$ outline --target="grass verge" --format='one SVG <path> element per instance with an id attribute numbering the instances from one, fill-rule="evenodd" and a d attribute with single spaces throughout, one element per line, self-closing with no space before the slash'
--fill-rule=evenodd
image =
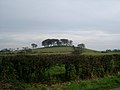
<path id="1" fill-rule="evenodd" d="M 120 87 L 120 76 L 113 76 L 111 77 L 107 77 L 98 79 L 90 80 L 73 81 L 64 83 L 56 84 L 50 86 L 38 84 L 32 84 L 34 85 L 26 84 L 21 85 L 23 86 L 25 90 L 109 90 L 115 88 Z"/>

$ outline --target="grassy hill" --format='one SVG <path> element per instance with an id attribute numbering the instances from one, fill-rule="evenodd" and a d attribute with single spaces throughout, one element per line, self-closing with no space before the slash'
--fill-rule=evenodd
<path id="1" fill-rule="evenodd" d="M 49 54 L 69 54 L 73 51 L 74 51 L 73 47 L 48 47 L 44 48 L 32 49 L 33 54 L 34 53 L 38 53 Z"/>
<path id="2" fill-rule="evenodd" d="M 81 49 L 77 47 L 67 46 L 60 46 L 58 47 L 49 47 L 41 48 L 31 49 L 27 51 L 22 50 L 18 51 L 10 52 L 0 52 L 0 55 L 8 55 L 9 54 L 11 55 L 14 54 L 12 55 L 17 54 L 30 54 L 35 55 L 39 54 L 37 55 L 42 54 L 70 54 L 77 51 L 80 51 Z M 94 50 L 86 48 L 83 48 L 82 50 L 82 54 L 85 55 L 107 55 L 116 54 L 120 54 L 120 52 L 112 52 L 104 53 L 106 52 L 102 53 L 99 51 Z"/>
<path id="3" fill-rule="evenodd" d="M 73 52 L 74 51 L 74 47 L 68 46 L 69 47 L 65 47 L 61 46 L 63 47 L 50 47 L 42 48 L 32 49 L 32 53 L 35 54 L 69 54 Z M 120 54 L 120 52 L 112 52 L 106 53 L 102 53 L 99 51 L 94 50 L 85 48 L 82 50 L 84 52 L 81 54 L 88 55 L 107 55 L 116 54 Z M 79 49 L 78 47 L 77 49 Z"/>
<path id="4" fill-rule="evenodd" d="M 32 49 L 32 53 L 37 54 L 69 54 L 73 52 L 74 51 L 74 47 L 48 47 L 46 48 L 42 48 Z M 101 52 L 93 50 L 85 48 L 83 50 L 83 54 L 93 54 L 98 53 L 98 54 Z M 78 47 L 77 49 L 79 49 Z"/>

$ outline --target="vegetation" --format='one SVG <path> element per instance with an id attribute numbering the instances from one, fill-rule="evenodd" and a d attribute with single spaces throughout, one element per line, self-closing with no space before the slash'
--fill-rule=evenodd
<path id="1" fill-rule="evenodd" d="M 9 83 L 5 84 L 4 83 L 0 83 L 0 87 L 2 88 L 3 86 L 3 89 L 7 89 L 7 88 L 11 89 L 15 88 L 13 89 L 17 90 L 15 89 L 20 90 L 109 90 L 120 87 L 120 76 L 110 76 L 112 77 L 107 77 L 96 79 L 89 80 L 85 80 L 71 81 L 62 83 L 58 83 L 50 85 L 50 86 L 46 84 L 34 83 L 16 83 L 17 86 L 14 85 Z"/>
<path id="2" fill-rule="evenodd" d="M 28 54 L 33 55 L 48 54 L 72 54 L 70 53 L 75 54 L 90 55 L 107 55 L 116 54 L 120 54 L 120 50 L 118 49 L 116 49 L 112 50 L 108 49 L 105 51 L 97 51 L 85 48 L 85 44 L 81 43 L 80 45 L 79 43 L 77 47 L 75 47 L 72 43 L 73 41 L 72 40 L 64 39 L 47 39 L 41 42 L 42 46 L 44 46 L 44 48 L 38 48 L 37 49 L 38 45 L 34 43 L 31 44 L 32 48 L 24 47 L 20 50 L 18 47 L 16 50 L 11 48 L 7 49 L 8 48 L 3 49 L 0 51 L 0 55 L 4 55 L 4 54 L 6 55 L 13 54 L 11 55 L 16 54 L 14 55 L 19 54 Z"/>
<path id="3" fill-rule="evenodd" d="M 105 55 L 99 56 L 81 55 L 76 55 L 72 54 L 70 55 L 18 55 L 0 56 L 0 78 L 0 82 L 5 83 L 9 83 L 16 84 L 16 82 L 31 83 L 38 83 L 50 85 L 57 83 L 77 80 L 90 79 L 100 78 L 103 77 L 115 75 L 119 75 L 120 69 L 120 55 Z"/>
<path id="4" fill-rule="evenodd" d="M 78 47 L 81 48 L 85 48 L 85 44 L 78 44 Z"/>
<path id="5" fill-rule="evenodd" d="M 31 45 L 33 49 L 36 48 L 37 48 L 37 44 L 33 43 Z"/>
<path id="6" fill-rule="evenodd" d="M 74 51 L 73 47 L 68 47 L 63 46 L 59 47 L 54 47 L 40 48 L 32 50 L 33 53 L 36 54 L 69 54 L 73 52 Z"/>
<path id="7" fill-rule="evenodd" d="M 43 41 L 42 42 L 42 46 L 46 47 L 55 46 L 72 46 L 72 40 L 64 39 L 59 39 L 61 40 L 57 39 L 47 39 Z"/>
<path id="8" fill-rule="evenodd" d="M 60 47 L 55 46 L 53 47 L 42 48 L 32 49 L 32 54 L 65 54 L 78 53 L 84 55 L 107 55 L 116 54 L 120 54 L 120 52 L 111 52 L 103 53 L 99 51 L 89 49 L 85 48 L 73 47 L 74 46 L 70 47 L 72 46 L 58 46 Z"/>
<path id="9" fill-rule="evenodd" d="M 21 89 L 32 90 L 99 90 L 107 90 L 116 87 L 120 86 L 120 54 L 119 50 L 116 49 L 112 51 L 113 50 L 107 50 L 104 52 L 97 51 L 89 49 L 86 49 L 84 44 L 78 44 L 78 47 L 76 47 L 72 46 L 72 41 L 67 39 L 59 39 L 61 40 L 55 39 L 47 39 L 42 42 L 42 44 L 47 48 L 37 48 L 37 44 L 33 43 L 32 45 L 31 43 L 32 49 L 25 47 L 21 50 L 18 49 L 14 51 L 15 50 L 9 49 L 5 49 L 1 50 L 0 55 L 0 89 L 6 88 L 13 89 L 18 89 L 23 90 Z"/>
<path id="10" fill-rule="evenodd" d="M 78 53 L 84 55 L 109 55 L 116 54 L 120 54 L 120 52 L 119 51 L 115 52 L 116 51 L 112 52 L 114 51 L 110 52 L 102 52 L 89 49 L 85 48 L 81 48 L 72 46 L 53 46 L 53 47 L 39 48 L 37 48 L 31 49 L 27 47 L 23 47 L 23 49 L 21 50 L 18 49 L 14 51 L 10 51 L 8 48 L 7 51 L 1 50 L 0 55 L 14 55 L 19 54 L 17 55 L 22 54 L 28 54 L 33 55 L 48 54 L 65 54 Z"/>
<path id="11" fill-rule="evenodd" d="M 108 77 L 102 78 L 91 80 L 87 80 L 73 81 L 64 83 L 60 83 L 53 85 L 50 86 L 38 84 L 32 84 L 34 85 L 27 84 L 21 85 L 23 86 L 25 90 L 109 90 L 115 88 L 120 87 L 120 77 L 118 76 L 111 76 L 113 77 Z"/>

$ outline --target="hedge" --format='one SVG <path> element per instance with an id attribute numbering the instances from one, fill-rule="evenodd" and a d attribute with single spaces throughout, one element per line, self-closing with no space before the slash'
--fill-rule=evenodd
<path id="1" fill-rule="evenodd" d="M 36 82 L 43 83 L 48 83 L 54 81 L 62 81 L 67 80 L 65 81 L 73 80 L 88 79 L 102 77 L 112 75 L 118 75 L 120 72 L 120 55 L 103 55 L 99 56 L 83 55 L 76 55 L 70 54 L 72 55 L 18 55 L 0 56 L 0 81 L 3 82 L 15 82 L 17 81 L 31 83 L 38 83 Z M 50 75 L 50 73 L 46 73 L 46 71 L 53 67 L 58 65 L 60 65 L 64 66 L 65 70 L 65 72 L 64 74 L 62 73 L 58 75 Z"/>

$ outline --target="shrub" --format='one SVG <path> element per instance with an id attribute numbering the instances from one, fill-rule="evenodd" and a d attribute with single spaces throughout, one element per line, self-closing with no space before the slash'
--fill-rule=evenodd
<path id="1" fill-rule="evenodd" d="M 78 55 L 73 54 L 69 55 L 14 55 L 4 56 L 0 56 L 0 81 L 9 82 L 15 82 L 16 80 L 19 81 L 32 83 L 34 82 L 47 83 L 51 81 L 57 81 L 56 79 L 58 79 L 58 81 L 69 80 L 82 79 L 88 79 L 100 77 L 103 77 L 107 75 L 117 75 L 120 71 L 120 55 L 104 55 L 98 56 L 82 55 Z M 46 72 L 50 71 L 51 68 L 58 66 L 58 65 L 63 66 L 62 69 L 65 68 L 65 73 L 61 72 L 61 75 L 59 72 L 59 75 L 52 72 L 52 75 L 51 72 L 47 73 Z M 55 68 L 54 70 L 56 71 Z"/>

